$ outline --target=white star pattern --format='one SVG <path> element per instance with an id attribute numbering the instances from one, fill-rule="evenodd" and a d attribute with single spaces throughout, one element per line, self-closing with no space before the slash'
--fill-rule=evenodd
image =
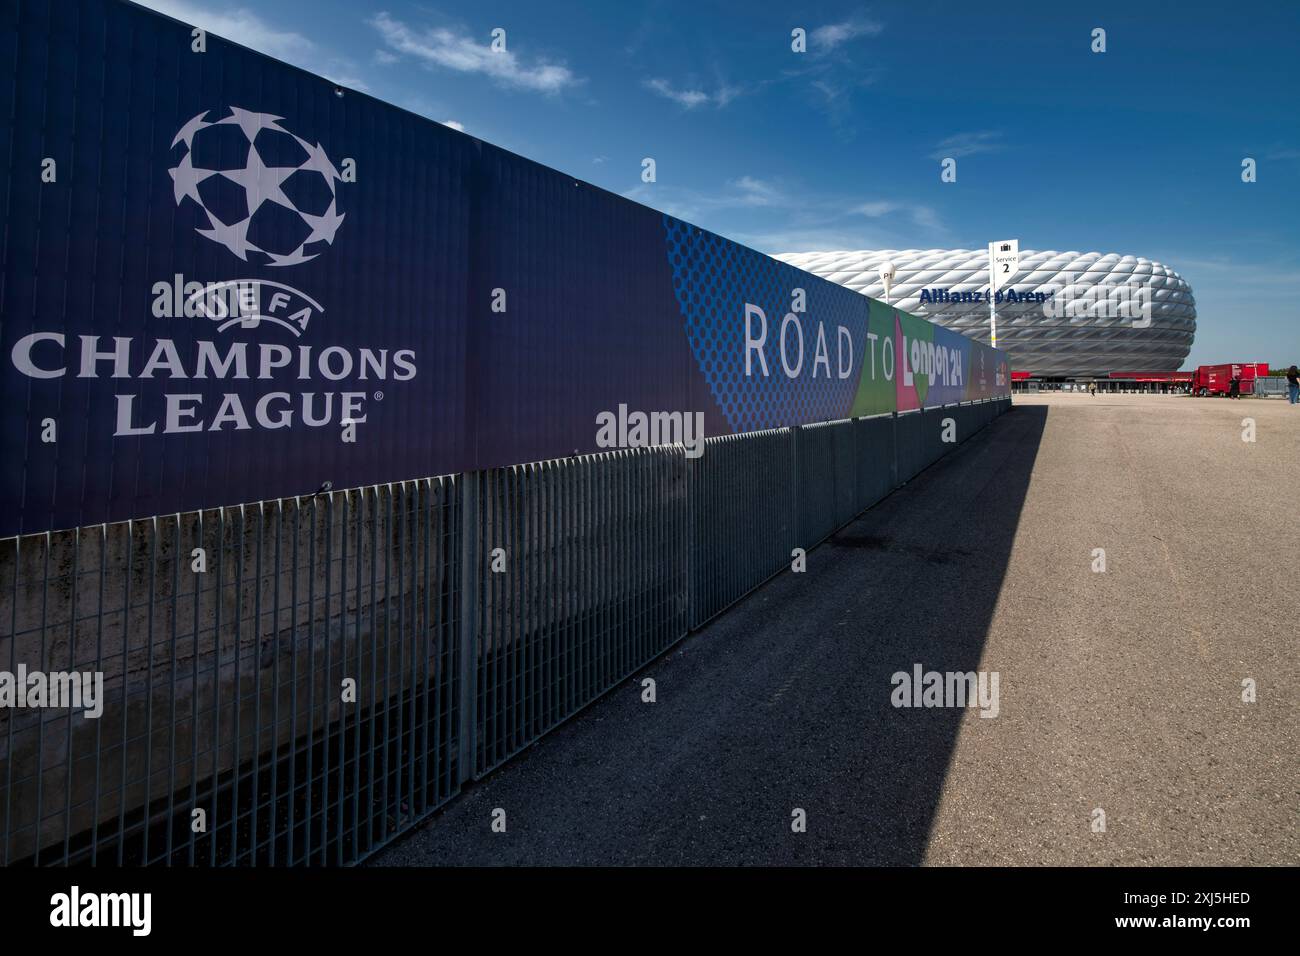
<path id="1" fill-rule="evenodd" d="M 334 202 L 332 202 L 324 215 L 318 217 L 303 213 L 303 218 L 312 228 L 312 232 L 304 242 L 304 245 L 319 241 L 324 241 L 329 244 L 333 244 L 335 233 L 343 221 L 344 216 L 335 212 Z"/>
<path id="2" fill-rule="evenodd" d="M 232 225 L 228 226 L 215 217 L 210 216 L 211 228 L 207 230 L 199 229 L 199 234 L 222 244 L 242 260 L 247 261 L 247 254 L 250 250 L 261 251 L 247 241 L 248 228 L 251 220 L 247 218 L 242 219 Z"/>
<path id="3" fill-rule="evenodd" d="M 268 167 L 264 165 L 260 155 L 254 145 L 250 150 L 246 164 L 242 169 L 221 171 L 221 175 L 244 188 L 248 203 L 248 216 L 252 217 L 264 202 L 273 202 L 291 210 L 297 211 L 295 205 L 283 194 L 282 187 L 285 180 L 297 171 L 298 167 Z"/>
<path id="4" fill-rule="evenodd" d="M 183 144 L 184 152 L 169 172 L 173 182 L 173 195 L 178 206 L 188 199 L 202 209 L 208 226 L 195 226 L 198 234 L 227 248 L 234 255 L 248 263 L 250 252 L 265 257 L 264 265 L 279 267 L 301 264 L 317 257 L 320 252 L 306 253 L 306 246 L 315 243 L 332 244 L 345 216 L 337 211 L 336 182 L 343 179 L 319 142 L 313 144 L 280 125 L 284 117 L 231 106 L 227 117 L 210 122 L 211 111 L 199 113 L 184 124 L 173 139 L 172 147 Z M 208 169 L 195 165 L 193 150 L 196 138 L 202 139 L 204 130 L 214 126 L 237 126 L 248 145 L 243 166 L 235 169 Z M 249 240 L 249 231 L 256 213 L 268 202 L 296 214 L 307 229 L 307 235 L 291 250 L 283 241 L 278 249 L 274 238 L 268 238 L 266 224 L 256 227 L 257 243 Z M 227 225 L 210 209 L 198 187 L 216 175 L 242 190 L 246 208 L 238 220 Z M 300 209 L 284 191 L 285 181 L 299 172 L 320 177 L 329 191 L 329 204 L 320 216 Z M 307 157 L 295 166 L 268 166 L 257 147 L 257 137 L 264 129 L 291 136 Z M 285 230 L 271 224 L 272 236 Z"/>
<path id="5" fill-rule="evenodd" d="M 217 173 L 213 171 L 196 169 L 192 164 L 192 152 L 187 152 L 178 165 L 169 171 L 174 183 L 174 196 L 178 206 L 184 197 L 188 196 L 200 205 L 204 204 L 198 192 L 198 184 Z"/>

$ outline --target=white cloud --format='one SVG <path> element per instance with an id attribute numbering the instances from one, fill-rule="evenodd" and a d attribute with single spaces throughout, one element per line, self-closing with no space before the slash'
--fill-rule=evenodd
<path id="1" fill-rule="evenodd" d="M 716 106 L 720 109 L 726 106 L 743 92 L 740 87 L 725 85 L 721 85 L 713 95 L 713 100 Z"/>
<path id="2" fill-rule="evenodd" d="M 931 207 L 925 206 L 916 206 L 911 209 L 911 214 L 914 222 L 921 227 L 942 231 L 946 229 L 939 219 L 938 215 Z"/>
<path id="3" fill-rule="evenodd" d="M 463 124 L 455 120 L 446 120 L 440 121 L 442 125 L 458 131 L 464 132 L 465 128 Z"/>
<path id="4" fill-rule="evenodd" d="M 700 90 L 679 90 L 673 87 L 667 80 L 658 78 L 644 80 L 644 85 L 649 89 L 687 109 L 691 109 L 709 102 L 711 96 Z"/>
<path id="5" fill-rule="evenodd" d="M 138 0 L 142 5 L 233 42 L 327 77 L 337 83 L 360 90 L 367 89 L 351 62 L 324 49 L 298 32 L 276 28 L 250 9 L 239 7 L 223 8 L 209 7 L 192 0 Z"/>
<path id="6" fill-rule="evenodd" d="M 711 93 L 699 88 L 687 89 L 676 88 L 669 80 L 661 78 L 649 78 L 643 81 L 643 86 L 689 110 L 704 105 L 711 105 L 718 109 L 723 108 L 745 92 L 744 88 L 720 82 L 715 91 Z"/>
<path id="7" fill-rule="evenodd" d="M 954 158 L 988 152 L 998 151 L 1006 147 L 1000 140 L 1001 134 L 994 131 L 978 131 L 954 134 L 941 141 L 930 155 L 934 159 Z"/>
<path id="8" fill-rule="evenodd" d="M 724 189 L 707 193 L 686 187 L 679 187 L 662 184 L 640 184 L 621 193 L 625 198 L 632 199 L 685 220 L 697 222 L 721 211 L 760 208 L 775 208 L 786 209 L 794 206 L 790 198 L 769 182 L 746 175 L 738 179 L 727 182 Z"/>
<path id="9" fill-rule="evenodd" d="M 856 207 L 855 211 L 871 218 L 878 218 L 888 214 L 900 208 L 900 204 L 895 202 L 887 201 L 875 201 L 862 204 Z"/>
<path id="10" fill-rule="evenodd" d="M 752 206 L 773 206 L 786 204 L 787 200 L 772 184 L 749 176 L 744 176 L 727 184 L 739 191 L 739 196 L 734 198 L 733 204 Z"/>
<path id="11" fill-rule="evenodd" d="M 844 196 L 813 191 L 801 187 L 794 190 L 781 182 L 746 174 L 711 189 L 658 184 L 638 184 L 624 191 L 622 195 L 769 253 L 843 249 L 908 248 L 949 232 L 934 207 L 904 199 L 853 201 Z"/>
<path id="12" fill-rule="evenodd" d="M 471 37 L 444 27 L 415 30 L 383 11 L 369 21 L 391 50 L 400 54 L 413 56 L 429 67 L 441 67 L 459 72 L 482 74 L 506 86 L 551 94 L 558 93 L 581 82 L 566 65 L 539 60 L 527 66 L 509 49 L 496 53 L 488 43 L 480 43 Z"/>
<path id="13" fill-rule="evenodd" d="M 400 58 L 394 54 L 382 49 L 378 49 L 374 51 L 374 58 L 377 63 L 381 65 L 391 65 L 397 62 Z"/>
<path id="14" fill-rule="evenodd" d="M 872 219 L 880 219 L 897 213 L 909 217 L 915 225 L 927 229 L 938 231 L 946 230 L 934 209 L 926 205 L 884 200 L 867 201 L 854 207 L 852 211 Z"/>
<path id="15" fill-rule="evenodd" d="M 815 49 L 832 50 L 844 43 L 862 36 L 877 36 L 883 31 L 883 24 L 862 18 L 822 26 L 812 30 L 811 37 Z"/>
<path id="16" fill-rule="evenodd" d="M 826 225 L 812 224 L 806 227 L 779 228 L 771 231 L 740 231 L 723 233 L 734 240 L 770 255 L 789 253 L 856 249 L 888 248 L 898 245 L 897 240 L 892 235 Z"/>

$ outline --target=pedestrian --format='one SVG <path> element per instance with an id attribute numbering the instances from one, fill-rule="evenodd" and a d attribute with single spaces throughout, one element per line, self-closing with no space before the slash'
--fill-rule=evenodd
<path id="1" fill-rule="evenodd" d="M 1229 399 L 1240 399 L 1240 377 L 1236 375 L 1231 377 L 1230 382 Z"/>
<path id="2" fill-rule="evenodd" d="M 1286 372 L 1286 377 L 1288 389 L 1288 397 L 1289 403 L 1293 405 L 1300 404 L 1300 372 L 1297 371 L 1297 366 L 1293 364 Z"/>

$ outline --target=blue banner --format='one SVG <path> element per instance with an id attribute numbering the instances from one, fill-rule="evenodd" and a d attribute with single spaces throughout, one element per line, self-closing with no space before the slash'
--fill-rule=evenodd
<path id="1" fill-rule="evenodd" d="M 870 300 L 696 227 L 211 35 L 199 53 L 189 26 L 115 0 L 83 0 L 72 17 L 57 2 L 7 4 L 0 18 L 4 49 L 17 53 L 0 89 L 0 140 L 11 144 L 2 190 L 9 200 L 0 259 L 0 435 L 4 456 L 0 534 L 12 535 L 533 461 L 635 444 L 686 443 L 689 453 L 703 436 L 828 420 L 859 412 L 867 376 L 915 372 L 895 357 L 887 370 Z M 940 329 L 928 338 L 970 368 L 977 343 Z M 934 380 L 945 401 L 977 396 L 967 376 Z M 1009 390 L 988 384 L 978 397 Z"/>

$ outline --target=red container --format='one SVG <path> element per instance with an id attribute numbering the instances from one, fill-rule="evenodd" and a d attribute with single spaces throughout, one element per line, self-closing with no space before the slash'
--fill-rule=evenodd
<path id="1" fill-rule="evenodd" d="M 1268 374 L 1268 363 L 1235 363 L 1231 364 L 1199 366 L 1193 375 L 1193 394 L 1203 396 L 1229 395 L 1232 377 L 1240 377 L 1240 395 L 1253 394 L 1255 378 Z"/>

